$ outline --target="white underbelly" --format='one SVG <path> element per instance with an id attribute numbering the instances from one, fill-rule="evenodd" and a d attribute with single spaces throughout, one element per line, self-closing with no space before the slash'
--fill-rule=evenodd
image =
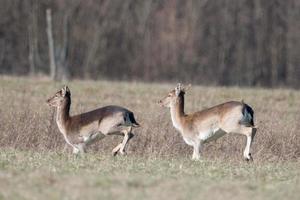
<path id="1" fill-rule="evenodd" d="M 82 136 L 82 137 L 84 141 L 84 143 L 89 144 L 98 140 L 100 140 L 106 136 L 104 134 L 100 132 L 95 132 L 97 133 L 88 134 L 90 135 Z"/>
<path id="2" fill-rule="evenodd" d="M 225 131 L 219 128 L 217 129 L 209 130 L 205 132 L 201 132 L 199 136 L 201 138 L 199 139 L 205 142 L 208 142 L 216 140 L 221 137 L 225 135 L 226 133 Z"/>
<path id="3" fill-rule="evenodd" d="M 186 144 L 191 145 L 189 146 L 193 146 L 194 145 L 194 141 L 191 139 L 187 137 L 183 137 L 184 140 Z"/>

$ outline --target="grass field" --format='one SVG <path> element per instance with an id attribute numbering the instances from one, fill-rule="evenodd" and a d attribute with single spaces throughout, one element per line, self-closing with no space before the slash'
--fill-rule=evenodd
<path id="1" fill-rule="evenodd" d="M 72 94 L 71 114 L 75 114 L 110 104 L 122 105 L 133 111 L 142 127 L 134 130 L 135 136 L 130 142 L 127 156 L 110 157 L 111 150 L 122 140 L 116 136 L 105 138 L 90 147 L 85 157 L 76 157 L 69 153 L 63 151 L 64 141 L 55 124 L 53 110 L 45 105 L 45 100 L 60 88 L 64 84 L 51 82 L 46 79 L 37 79 L 0 77 L 0 186 L 0 199 L 164 199 L 299 199 L 300 195 L 300 91 L 285 89 L 261 89 L 194 86 L 186 95 L 186 111 L 189 112 L 206 108 L 230 100 L 243 100 L 252 106 L 255 112 L 255 121 L 258 130 L 252 150 L 254 159 L 254 163 L 245 163 L 242 158 L 242 152 L 245 145 L 245 138 L 238 135 L 227 135 L 217 141 L 206 144 L 203 150 L 201 162 L 190 161 L 192 149 L 184 143 L 180 135 L 172 126 L 168 110 L 161 108 L 155 103 L 176 85 L 174 84 L 154 84 L 98 81 L 75 81 L 68 83 Z"/>

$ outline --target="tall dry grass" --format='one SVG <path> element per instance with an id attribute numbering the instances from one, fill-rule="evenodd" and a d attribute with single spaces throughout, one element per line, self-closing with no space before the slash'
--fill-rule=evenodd
<path id="1" fill-rule="evenodd" d="M 160 107 L 155 103 L 176 85 L 174 84 L 151 84 L 101 81 L 97 82 L 89 81 L 73 81 L 68 84 L 71 90 L 72 96 L 71 114 L 75 114 L 110 104 L 120 105 L 128 108 L 134 112 L 141 127 L 134 130 L 135 136 L 130 142 L 128 150 L 129 155 L 158 156 L 191 156 L 192 148 L 185 144 L 180 135 L 172 126 L 169 111 L 165 108 Z M 243 100 L 252 106 L 255 112 L 255 122 L 258 130 L 252 150 L 256 162 L 264 161 L 273 162 L 281 160 L 297 160 L 300 156 L 300 91 L 285 89 L 263 89 L 212 87 L 193 86 L 191 90 L 186 94 L 186 112 L 190 112 L 203 109 L 229 100 Z M 46 105 L 45 100 L 60 88 L 64 84 L 51 82 L 47 80 L 5 77 L 0 77 L 0 140 L 1 148 L 15 148 L 25 150 L 29 149 L 39 151 L 63 151 L 64 141 L 55 123 L 55 111 Z M 244 137 L 239 135 L 226 135 L 218 140 L 204 145 L 202 156 L 208 159 L 221 159 L 231 161 L 237 161 L 242 160 L 242 152 L 246 142 Z M 121 141 L 121 137 L 109 136 L 89 147 L 90 151 L 101 154 L 109 154 L 115 145 Z"/>

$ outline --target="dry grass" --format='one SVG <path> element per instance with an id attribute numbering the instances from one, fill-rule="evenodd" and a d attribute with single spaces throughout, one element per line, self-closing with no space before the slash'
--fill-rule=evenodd
<path id="1" fill-rule="evenodd" d="M 45 100 L 61 87 L 62 83 L 54 83 L 47 80 L 5 77 L 0 77 L 0 175 L 0 199 L 200 199 L 236 199 L 240 200 L 253 199 L 299 199 L 300 173 L 299 168 L 300 147 L 299 126 L 300 112 L 299 91 L 281 89 L 275 90 L 208 87 L 195 86 L 186 96 L 186 111 L 198 110 L 232 99 L 238 100 L 243 99 L 255 109 L 255 122 L 259 128 L 253 148 L 254 163 L 250 164 L 242 161 L 242 151 L 246 141 L 242 136 L 228 135 L 216 141 L 205 145 L 202 162 L 194 162 L 189 159 L 192 149 L 186 145 L 172 126 L 168 109 L 159 108 L 155 103 L 175 85 L 167 84 L 145 84 L 141 83 L 76 81 L 68 83 L 72 93 L 72 104 L 71 113 L 79 113 L 110 104 L 122 105 L 134 111 L 137 119 L 143 127 L 135 130 L 135 136 L 130 142 L 128 156 L 111 157 L 110 153 L 112 149 L 122 139 L 117 137 L 107 137 L 93 145 L 85 157 L 78 157 L 62 152 L 64 141 L 54 121 L 54 112 L 46 105 Z"/>
<path id="2" fill-rule="evenodd" d="M 172 126 L 169 111 L 158 106 L 156 102 L 175 86 L 175 84 L 154 84 L 96 81 L 73 81 L 68 84 L 71 90 L 72 96 L 71 113 L 75 114 L 110 104 L 122 105 L 134 111 L 138 122 L 143 126 L 135 131 L 135 136 L 130 142 L 128 153 L 132 155 L 156 157 L 190 157 L 192 149 L 184 143 L 180 135 Z M 186 111 L 190 112 L 203 109 L 229 100 L 239 100 L 243 99 L 255 109 L 255 121 L 258 130 L 253 147 L 253 155 L 256 162 L 275 162 L 285 160 L 299 160 L 300 154 L 300 91 L 284 89 L 259 89 L 193 86 L 191 90 L 186 94 Z M 2 148 L 12 148 L 21 150 L 54 151 L 61 151 L 64 145 L 64 141 L 57 128 L 54 118 L 54 112 L 46 105 L 45 100 L 64 84 L 51 82 L 47 80 L 22 78 L 0 77 L 0 143 Z M 217 141 L 205 145 L 203 152 L 204 159 L 238 162 L 242 160 L 242 151 L 245 145 L 245 138 L 241 136 L 227 135 Z M 121 139 L 117 137 L 108 137 L 89 148 L 92 152 L 96 151 L 102 154 L 109 155 L 112 149 Z"/>

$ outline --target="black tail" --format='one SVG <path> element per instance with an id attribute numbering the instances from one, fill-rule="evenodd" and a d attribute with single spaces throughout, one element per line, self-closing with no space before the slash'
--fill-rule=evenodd
<path id="1" fill-rule="evenodd" d="M 140 124 L 136 122 L 134 115 L 132 112 L 128 112 L 130 113 L 127 113 L 125 121 L 126 121 L 126 125 L 127 124 L 134 127 L 139 127 L 140 125 Z"/>
<path id="2" fill-rule="evenodd" d="M 248 127 L 254 127 L 254 112 L 252 108 L 248 105 L 242 102 L 244 105 L 243 109 L 242 110 L 243 116 L 241 120 L 240 119 L 240 124 L 242 124 Z"/>

